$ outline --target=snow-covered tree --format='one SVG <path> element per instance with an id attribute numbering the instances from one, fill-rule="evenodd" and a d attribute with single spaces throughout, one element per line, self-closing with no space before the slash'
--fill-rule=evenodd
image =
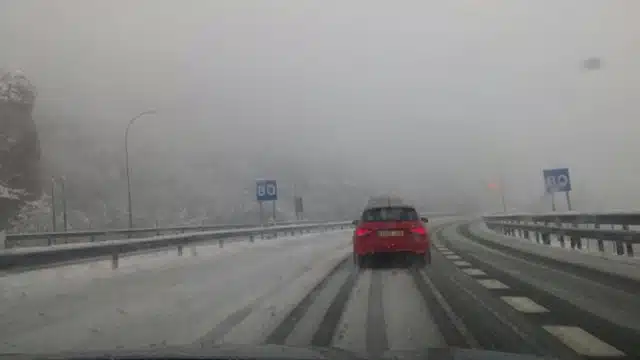
<path id="1" fill-rule="evenodd" d="M 35 88 L 20 69 L 15 71 L 8 72 L 0 77 L 0 100 L 23 103 L 26 104 L 33 104 L 35 100 L 36 92 Z"/>
<path id="2" fill-rule="evenodd" d="M 52 231 L 51 198 L 47 195 L 43 195 L 40 199 L 33 201 L 26 202 L 20 209 L 14 218 L 10 222 L 10 232 L 16 233 L 29 232 L 33 232 Z"/>

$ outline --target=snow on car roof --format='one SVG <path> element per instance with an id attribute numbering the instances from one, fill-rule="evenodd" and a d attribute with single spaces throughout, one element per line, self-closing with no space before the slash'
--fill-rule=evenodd
<path id="1" fill-rule="evenodd" d="M 413 208 L 413 206 L 409 204 L 401 198 L 396 196 L 377 196 L 369 199 L 369 200 L 365 208 L 366 209 L 394 206 L 399 207 L 408 207 Z"/>

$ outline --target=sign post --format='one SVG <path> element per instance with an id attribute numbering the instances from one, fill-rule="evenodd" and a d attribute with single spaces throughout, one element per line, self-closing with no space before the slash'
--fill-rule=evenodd
<path id="1" fill-rule="evenodd" d="M 294 196 L 294 205 L 296 216 L 296 220 L 302 220 L 303 216 L 303 202 L 302 197 L 300 197 L 296 196 L 295 198 Z"/>
<path id="2" fill-rule="evenodd" d="M 272 206 L 273 206 L 272 210 L 273 214 L 273 222 L 275 225 L 276 219 L 276 201 L 272 201 Z"/>
<path id="3" fill-rule="evenodd" d="M 557 192 L 564 192 L 566 196 L 568 210 L 571 211 L 572 207 L 570 197 L 571 186 L 571 182 L 568 168 L 559 168 L 555 169 L 543 169 L 543 175 L 545 186 L 545 191 L 551 195 L 552 205 L 552 210 L 556 211 L 554 194 Z"/>
<path id="4" fill-rule="evenodd" d="M 56 213 L 56 202 L 55 193 L 56 189 L 55 185 L 56 185 L 54 176 L 53 178 L 52 176 L 51 183 L 51 199 L 52 219 L 52 226 L 53 232 L 57 232 L 57 227 L 56 220 L 57 222 Z"/>

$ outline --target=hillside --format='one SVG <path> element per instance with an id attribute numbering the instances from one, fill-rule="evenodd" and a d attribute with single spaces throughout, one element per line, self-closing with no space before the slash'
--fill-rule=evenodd
<path id="1" fill-rule="evenodd" d="M 5 228 L 8 222 L 27 201 L 31 201 L 38 198 L 41 192 L 40 185 L 40 159 L 41 155 L 38 134 L 32 116 L 33 109 L 35 102 L 35 89 L 21 72 L 4 73 L 0 79 L 0 228 Z"/>

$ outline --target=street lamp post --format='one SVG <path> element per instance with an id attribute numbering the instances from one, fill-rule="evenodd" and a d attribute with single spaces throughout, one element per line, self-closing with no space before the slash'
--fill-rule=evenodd
<path id="1" fill-rule="evenodd" d="M 68 217 L 67 206 L 66 191 L 65 187 L 66 177 L 64 177 L 64 176 L 60 178 L 61 184 L 61 193 L 63 205 L 63 228 L 66 233 L 68 230 Z"/>
<path id="2" fill-rule="evenodd" d="M 127 183 L 128 205 L 128 213 L 129 229 L 133 228 L 132 198 L 131 189 L 130 172 L 129 159 L 128 144 L 128 140 L 129 132 L 130 128 L 136 120 L 145 115 L 157 113 L 153 110 L 149 110 L 139 114 L 130 120 L 127 126 L 125 133 L 125 160 Z"/>
<path id="3" fill-rule="evenodd" d="M 505 186 L 504 175 L 502 172 L 500 175 L 500 186 L 499 184 L 500 189 L 501 203 L 502 203 L 503 213 L 507 214 L 507 208 L 505 192 Z"/>
<path id="4" fill-rule="evenodd" d="M 57 228 L 57 224 L 56 223 L 57 219 L 56 212 L 56 201 L 55 192 L 56 188 L 55 177 L 51 177 L 51 199 L 52 219 L 52 224 L 53 232 L 56 232 Z"/>

